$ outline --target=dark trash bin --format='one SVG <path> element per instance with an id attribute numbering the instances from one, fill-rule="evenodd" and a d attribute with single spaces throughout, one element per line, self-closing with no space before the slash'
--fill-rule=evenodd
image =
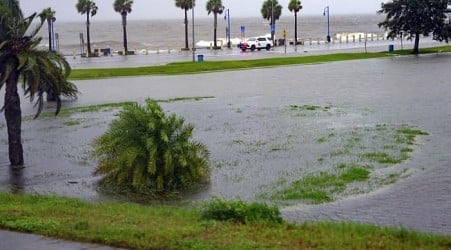
<path id="1" fill-rule="evenodd" d="M 389 46 L 388 44 L 388 50 L 389 52 L 393 52 L 394 50 L 394 45 L 390 44 Z"/>
<path id="2" fill-rule="evenodd" d="M 285 44 L 285 39 L 278 39 L 277 41 L 277 45 L 280 46 L 284 46 Z"/>
<path id="3" fill-rule="evenodd" d="M 204 60 L 204 55 L 197 55 L 197 61 L 199 62 L 203 62 Z"/>
<path id="4" fill-rule="evenodd" d="M 101 49 L 101 53 L 102 51 L 104 56 L 109 56 L 111 53 L 111 49 L 109 48 L 108 48 Z"/>

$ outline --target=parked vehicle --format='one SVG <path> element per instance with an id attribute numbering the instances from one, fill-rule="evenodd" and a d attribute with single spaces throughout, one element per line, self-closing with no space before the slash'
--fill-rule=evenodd
<path id="1" fill-rule="evenodd" d="M 238 46 L 243 52 L 249 49 L 249 50 L 253 51 L 257 49 L 258 50 L 265 49 L 268 51 L 270 50 L 273 45 L 272 41 L 269 38 L 262 36 L 258 37 L 251 37 L 247 39 L 243 42 L 241 42 Z"/>

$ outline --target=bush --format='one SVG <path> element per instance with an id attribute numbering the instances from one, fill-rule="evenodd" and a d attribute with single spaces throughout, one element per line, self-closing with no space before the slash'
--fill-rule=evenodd
<path id="1" fill-rule="evenodd" d="M 127 105 L 120 113 L 118 119 L 112 122 L 108 131 L 94 141 L 94 156 L 100 161 L 94 173 L 103 176 L 101 182 L 106 187 L 114 187 L 134 192 L 147 194 L 152 192 L 161 193 L 170 192 L 193 187 L 210 179 L 209 151 L 204 145 L 191 139 L 193 128 L 191 124 L 185 125 L 183 118 L 179 118 L 174 115 L 166 116 L 159 105 L 155 101 L 147 100 L 145 108 L 137 104 Z"/>
<path id="2" fill-rule="evenodd" d="M 271 207 L 265 204 L 255 202 L 249 203 L 239 200 L 229 201 L 217 198 L 213 198 L 213 199 L 209 201 L 202 204 L 200 213 L 202 219 L 208 219 L 224 221 L 233 221 L 245 224 L 249 222 L 264 221 L 275 223 L 282 223 L 283 221 L 279 210 L 276 206 Z"/>

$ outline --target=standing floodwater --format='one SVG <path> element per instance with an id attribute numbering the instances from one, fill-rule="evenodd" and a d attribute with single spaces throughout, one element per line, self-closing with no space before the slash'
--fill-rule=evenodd
<path id="1" fill-rule="evenodd" d="M 280 185 L 312 172 L 329 170 L 329 158 L 327 144 L 318 144 L 318 139 L 330 134 L 338 135 L 352 131 L 386 125 L 391 126 L 408 125 L 430 133 L 418 139 L 408 159 L 391 167 L 395 170 L 399 168 L 406 175 L 392 184 L 378 188 L 365 195 L 349 196 L 326 205 L 295 205 L 283 208 L 284 215 L 290 220 L 299 221 L 307 219 L 344 219 L 451 234 L 451 202 L 449 198 L 451 191 L 450 151 L 451 143 L 451 87 L 450 80 L 451 55 L 439 54 L 341 62 L 179 76 L 159 76 L 120 78 L 101 80 L 75 81 L 81 93 L 77 101 L 63 103 L 67 107 L 127 101 L 143 102 L 145 98 L 166 99 L 178 97 L 207 97 L 198 101 L 190 100 L 162 104 L 164 109 L 186 118 L 187 122 L 195 124 L 194 136 L 210 148 L 213 168 L 210 186 L 192 195 L 193 200 L 216 196 L 249 200 L 260 199 Z M 90 143 L 94 137 L 104 132 L 117 111 L 114 109 L 100 112 L 77 113 L 69 116 L 24 121 L 23 133 L 26 167 L 21 173 L 12 173 L 7 163 L 6 141 L 1 148 L 0 187 L 1 191 L 23 191 L 78 197 L 91 200 L 103 199 L 95 190 L 95 179 L 91 175 L 96 162 L 89 157 Z M 307 114 L 297 112 L 293 107 L 322 106 L 327 112 Z M 24 115 L 31 114 L 34 108 L 23 100 Z M 2 125 L 1 136 L 6 139 L 6 129 Z"/>

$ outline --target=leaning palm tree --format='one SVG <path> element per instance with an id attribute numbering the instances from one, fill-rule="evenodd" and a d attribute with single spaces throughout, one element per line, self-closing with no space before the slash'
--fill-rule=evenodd
<path id="1" fill-rule="evenodd" d="M 53 51 L 54 50 L 53 45 L 53 35 L 52 37 L 53 31 L 53 23 L 56 20 L 55 15 L 56 12 L 53 9 L 49 8 L 45 8 L 39 15 L 40 19 L 41 17 L 41 22 L 46 21 L 47 21 L 48 31 L 49 47 L 49 51 Z"/>
<path id="2" fill-rule="evenodd" d="M 208 13 L 208 14 L 213 13 L 214 17 L 214 42 L 213 40 L 214 46 L 213 44 L 214 49 L 217 49 L 217 16 L 218 14 L 222 14 L 225 8 L 223 5 L 221 0 L 209 0 L 206 5 L 206 9 Z"/>
<path id="3" fill-rule="evenodd" d="M 185 50 L 189 50 L 188 37 L 188 18 L 187 14 L 188 10 L 193 8 L 194 6 L 195 8 L 195 0 L 175 0 L 175 4 L 177 8 L 178 7 L 184 10 L 184 15 L 185 33 Z"/>
<path id="4" fill-rule="evenodd" d="M 294 41 L 294 45 L 298 44 L 297 43 L 297 14 L 302 8 L 301 1 L 299 0 L 290 0 L 288 7 L 288 8 L 290 12 L 294 12 L 295 21 L 295 28 Z"/>
<path id="5" fill-rule="evenodd" d="M 56 96 L 57 105 L 56 114 L 59 112 L 61 105 L 60 95 L 76 97 L 77 91 L 76 86 L 66 80 L 70 72 L 70 67 L 62 54 L 37 49 L 42 39 L 41 37 L 35 37 L 44 23 L 42 19 L 35 29 L 30 30 L 30 27 L 37 14 L 35 13 L 28 17 L 24 17 L 20 8 L 17 0 L 0 0 L 0 89 L 5 85 L 5 92 L 4 105 L 1 110 L 5 112 L 5 117 L 7 125 L 9 150 L 9 159 L 12 166 L 21 166 L 24 164 L 22 143 L 21 138 L 21 121 L 22 123 L 20 100 L 18 92 L 18 86 L 19 78 L 22 78 L 21 82 L 26 95 L 33 101 L 35 97 L 38 110 L 35 116 L 36 118 L 42 110 L 44 101 L 44 95 L 51 93 Z"/>
<path id="6" fill-rule="evenodd" d="M 266 0 L 263 4 L 261 9 L 261 13 L 264 19 L 270 20 L 271 30 L 271 39 L 274 44 L 275 25 L 275 21 L 279 19 L 282 13 L 282 7 L 278 2 L 277 0 Z"/>
<path id="7" fill-rule="evenodd" d="M 94 1 L 88 0 L 79 0 L 76 6 L 78 12 L 83 15 L 86 14 L 86 18 L 87 38 L 87 44 L 88 52 L 87 57 L 91 56 L 90 36 L 90 15 L 91 17 L 95 15 L 96 15 L 98 8 L 95 3 Z"/>
<path id="8" fill-rule="evenodd" d="M 122 18 L 123 34 L 123 43 L 125 55 L 127 55 L 128 50 L 127 41 L 127 32 L 126 28 L 127 22 L 127 14 L 131 12 L 132 8 L 133 0 L 115 0 L 115 1 L 113 5 L 115 11 L 121 14 Z"/>

